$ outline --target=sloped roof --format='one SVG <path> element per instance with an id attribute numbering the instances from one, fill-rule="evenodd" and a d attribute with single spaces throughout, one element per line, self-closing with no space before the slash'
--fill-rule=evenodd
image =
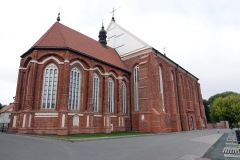
<path id="1" fill-rule="evenodd" d="M 68 49 L 84 55 L 106 63 L 118 68 L 122 69 L 126 71 L 127 71 L 127 69 L 125 65 L 120 58 L 120 57 L 114 49 L 108 46 L 107 47 L 103 47 L 99 42 L 91 38 L 86 36 L 81 33 L 74 30 L 58 22 L 55 22 L 49 30 L 34 44 L 30 50 L 23 54 L 21 57 L 23 57 L 27 54 L 34 49 L 55 49 L 53 48 L 60 49 Z"/>
<path id="2" fill-rule="evenodd" d="M 6 106 L 0 110 L 0 113 L 3 113 L 10 109 L 14 107 L 14 105 L 15 104 L 11 103 L 10 104 Z"/>
<path id="3" fill-rule="evenodd" d="M 175 62 L 169 58 L 165 55 L 160 52 L 153 47 L 142 40 L 130 32 L 126 29 L 121 26 L 114 21 L 111 21 L 107 28 L 108 40 L 108 45 L 116 49 L 116 50 L 123 60 L 124 60 L 124 58 L 130 55 L 138 52 L 144 50 L 151 48 L 164 60 L 173 64 L 178 68 L 182 69 L 184 71 L 188 74 L 190 75 L 197 80 L 199 80 L 197 77 L 192 74 Z M 125 38 L 121 40 L 119 37 L 123 36 L 124 34 Z"/>

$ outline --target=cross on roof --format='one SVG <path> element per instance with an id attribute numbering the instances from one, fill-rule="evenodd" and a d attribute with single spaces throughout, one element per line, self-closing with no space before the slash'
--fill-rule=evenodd
<path id="1" fill-rule="evenodd" d="M 167 47 L 165 46 L 163 46 L 163 51 L 164 55 L 166 55 L 166 51 L 165 53 Z"/>
<path id="2" fill-rule="evenodd" d="M 118 9 L 114 9 L 113 7 L 113 10 L 109 13 L 112 13 L 112 17 L 114 17 L 114 12 Z"/>
<path id="3" fill-rule="evenodd" d="M 60 19 L 60 14 L 61 6 L 59 9 L 57 20 L 59 23 Z"/>
<path id="4" fill-rule="evenodd" d="M 114 13 L 117 9 L 115 9 L 113 8 L 112 12 L 109 13 L 112 13 L 112 21 L 115 22 Z"/>
<path id="5" fill-rule="evenodd" d="M 60 19 L 60 11 L 58 14 L 57 20 L 59 23 Z"/>

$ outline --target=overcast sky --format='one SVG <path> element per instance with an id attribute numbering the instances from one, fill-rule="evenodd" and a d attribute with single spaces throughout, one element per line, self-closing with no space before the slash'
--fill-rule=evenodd
<path id="1" fill-rule="evenodd" d="M 40 0 L 36 1 L 30 0 L 9 0 L 1 2 L 0 9 L 0 44 L 1 48 L 0 69 L 0 103 L 5 104 L 12 102 L 15 95 L 20 61 L 20 56 L 30 48 L 51 26 L 56 20 L 60 8 L 61 14 L 61 23 L 82 33 L 92 38 L 97 40 L 102 21 L 103 20 L 106 29 L 111 19 L 111 11 L 113 7 L 117 8 L 115 15 L 116 22 L 123 27 L 147 43 L 163 53 L 163 46 L 167 47 L 166 52 L 167 56 L 200 79 L 200 81 L 203 99 L 207 99 L 214 94 L 226 91 L 240 92 L 240 9 L 240 0 L 129 0 Z"/>

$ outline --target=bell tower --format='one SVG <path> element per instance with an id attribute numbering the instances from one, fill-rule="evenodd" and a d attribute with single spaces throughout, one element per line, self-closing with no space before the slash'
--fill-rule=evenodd
<path id="1" fill-rule="evenodd" d="M 101 46 L 106 47 L 107 42 L 106 37 L 107 39 L 107 33 L 104 28 L 103 24 L 102 22 L 102 27 L 100 31 L 99 30 L 99 34 L 98 38 L 99 36 L 99 42 L 103 45 Z"/>

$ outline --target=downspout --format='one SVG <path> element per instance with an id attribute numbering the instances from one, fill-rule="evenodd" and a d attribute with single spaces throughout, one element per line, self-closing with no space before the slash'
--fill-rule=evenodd
<path id="1" fill-rule="evenodd" d="M 178 109 L 180 117 L 180 119 L 181 131 L 183 131 L 182 119 L 181 114 L 180 102 L 179 98 L 179 94 L 178 81 L 177 70 L 179 66 L 177 63 L 177 68 L 175 70 L 176 82 L 177 88 L 176 86 L 177 92 L 177 104 L 178 102 L 177 106 L 178 104 Z"/>

